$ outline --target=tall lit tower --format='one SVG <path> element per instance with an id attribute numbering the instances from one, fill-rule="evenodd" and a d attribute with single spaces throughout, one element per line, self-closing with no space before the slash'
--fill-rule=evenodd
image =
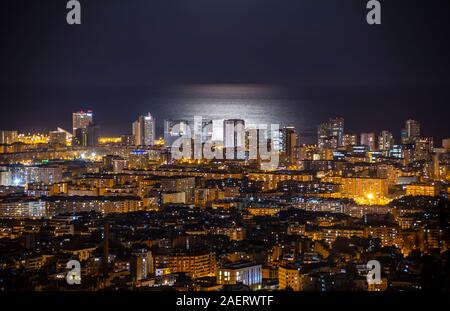
<path id="1" fill-rule="evenodd" d="M 330 147 L 329 140 L 329 132 L 330 132 L 328 123 L 323 123 L 318 126 L 317 134 L 318 144 L 317 142 L 318 148 L 328 148 Z"/>
<path id="2" fill-rule="evenodd" d="M 378 144 L 379 148 L 377 148 L 381 151 L 384 151 L 389 150 L 393 147 L 394 143 L 394 139 L 392 133 L 386 130 L 383 130 L 380 134 L 378 138 Z"/>
<path id="3" fill-rule="evenodd" d="M 226 158 L 231 159 L 245 159 L 245 121 L 241 119 L 229 119 L 224 121 L 224 146 L 226 153 Z"/>
<path id="4" fill-rule="evenodd" d="M 361 135 L 361 139 L 360 141 L 361 145 L 368 146 L 370 151 L 374 151 L 376 148 L 376 138 L 375 133 L 362 133 Z"/>
<path id="5" fill-rule="evenodd" d="M 73 135 L 72 144 L 75 146 L 88 146 L 90 147 L 98 145 L 99 131 L 99 126 L 94 124 L 93 116 L 93 112 L 90 110 L 86 111 L 73 112 L 72 116 L 73 130 Z"/>
<path id="6" fill-rule="evenodd" d="M 404 134 L 406 135 L 406 139 L 408 143 L 412 143 L 416 141 L 421 135 L 421 129 L 420 124 L 419 122 L 415 120 L 410 119 L 408 120 L 407 120 L 405 125 Z"/>
<path id="7" fill-rule="evenodd" d="M 344 118 L 329 118 L 328 122 L 318 125 L 318 148 L 331 148 L 335 149 L 344 145 Z"/>
<path id="8" fill-rule="evenodd" d="M 281 138 L 282 143 L 281 150 L 285 161 L 290 165 L 295 165 L 298 159 L 298 135 L 295 127 L 291 126 L 287 126 L 282 128 L 281 133 Z"/>
<path id="9" fill-rule="evenodd" d="M 132 124 L 133 135 L 135 139 L 135 144 L 139 146 L 152 146 L 155 144 L 156 128 L 156 121 L 154 117 L 149 113 L 144 116 L 139 116 L 137 120 Z"/>
<path id="10" fill-rule="evenodd" d="M 86 111 L 82 111 L 72 113 L 73 134 L 74 136 L 77 129 L 86 129 L 89 125 L 93 124 L 93 112 L 90 110 Z"/>
<path id="11" fill-rule="evenodd" d="M 344 119 L 342 118 L 330 118 L 329 120 L 330 134 L 332 142 L 332 148 L 335 148 L 343 146 L 344 126 Z"/>

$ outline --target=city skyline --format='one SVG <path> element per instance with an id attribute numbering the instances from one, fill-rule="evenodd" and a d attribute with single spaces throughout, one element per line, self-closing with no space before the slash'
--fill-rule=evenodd
<path id="1" fill-rule="evenodd" d="M 102 0 L 83 5 L 83 24 L 70 27 L 65 21 L 65 5 L 56 1 L 35 3 L 19 0 L 5 2 L 0 27 L 6 30 L 2 39 L 0 82 L 1 128 L 19 127 L 27 131 L 49 131 L 48 124 L 69 128 L 69 121 L 64 116 L 83 107 L 96 110 L 104 134 L 118 135 L 129 131 L 128 123 L 138 115 L 150 111 L 160 120 L 190 116 L 192 110 L 211 110 L 221 114 L 224 109 L 234 109 L 237 113 L 227 118 L 240 117 L 236 105 L 243 106 L 251 113 L 268 116 L 292 123 L 301 131 L 315 135 L 315 127 L 322 119 L 341 115 L 346 118 L 350 131 L 379 131 L 388 127 L 397 138 L 399 131 L 394 127 L 403 120 L 414 118 L 425 124 L 425 135 L 440 139 L 439 134 L 450 130 L 445 116 L 450 114 L 448 86 L 450 82 L 448 56 L 450 49 L 446 14 L 449 3 L 439 0 L 430 2 L 401 0 L 383 4 L 384 23 L 372 28 L 365 21 L 366 7 L 362 1 L 350 0 L 345 4 L 311 1 L 286 0 L 281 6 L 276 0 L 217 1 L 214 5 L 205 0 L 186 3 L 183 8 L 170 1 L 156 0 L 150 4 L 142 0 L 105 6 Z M 228 85 L 233 86 L 229 93 L 222 90 Z M 21 53 L 16 52 L 17 45 L 21 47 Z"/>
<path id="2" fill-rule="evenodd" d="M 303 132 L 290 122 L 280 122 L 280 128 L 293 127 L 298 135 L 296 140 L 301 144 L 316 144 L 320 148 L 326 146 L 334 148 L 350 145 L 367 145 L 372 150 L 388 150 L 397 145 L 415 142 L 408 140 L 408 137 L 423 138 L 433 138 L 436 147 L 443 146 L 439 143 L 449 138 L 448 133 L 440 133 L 436 136 L 423 135 L 424 128 L 420 122 L 412 118 L 408 118 L 398 131 L 387 128 L 377 131 L 348 131 L 344 124 L 349 125 L 342 116 L 328 118 L 328 122 L 317 124 L 314 135 L 314 128 L 307 132 Z M 135 145 L 154 145 L 158 139 L 164 139 L 169 147 L 179 135 L 194 134 L 195 127 L 194 122 L 196 117 L 201 118 L 207 124 L 202 124 L 200 131 L 211 122 L 223 122 L 218 134 L 218 129 L 211 123 L 210 135 L 216 139 L 224 141 L 224 131 L 226 120 L 241 120 L 236 118 L 219 118 L 211 119 L 195 115 L 188 117 L 159 120 L 149 112 L 141 116 L 129 126 L 131 131 L 120 133 L 116 135 L 108 135 L 101 132 L 99 124 L 93 121 L 94 111 L 89 109 L 72 112 L 72 123 L 73 135 L 66 138 L 85 146 L 81 139 L 77 139 L 77 130 L 84 130 L 78 135 L 88 135 L 83 133 L 95 129 L 95 138 L 91 139 L 91 146 L 97 145 L 99 138 L 119 138 L 123 136 L 138 136 L 137 140 L 141 142 Z M 3 131 L 13 131 L 23 135 L 51 135 L 66 131 L 58 125 L 47 132 L 37 131 L 29 132 L 12 128 L 0 128 Z M 270 126 L 270 123 L 254 121 L 243 119 L 243 128 L 247 129 L 249 125 L 263 125 Z M 179 133 L 171 137 L 170 133 L 174 125 L 180 126 Z M 411 122 L 416 125 L 413 129 L 409 128 Z M 332 126 L 328 130 L 323 126 Z M 354 141 L 345 143 L 346 139 Z M 374 135 L 370 138 L 366 138 L 367 135 Z M 334 140 L 330 145 L 329 139 Z M 391 141 L 386 142 L 387 138 Z M 332 122 L 340 122 L 335 124 Z M 404 137 L 406 134 L 406 142 Z"/>
<path id="3" fill-rule="evenodd" d="M 445 133 L 450 132 L 450 125 L 445 120 L 445 112 L 437 105 L 432 104 L 433 109 L 426 109 L 420 112 L 420 107 L 409 107 L 401 105 L 391 106 L 386 115 L 386 110 L 375 104 L 369 105 L 362 105 L 347 104 L 337 105 L 329 104 L 318 106 L 314 100 L 299 101 L 298 107 L 295 103 L 296 99 L 280 96 L 280 92 L 272 92 L 273 88 L 269 86 L 267 93 L 246 93 L 246 86 L 235 86 L 227 87 L 227 93 L 220 92 L 218 99 L 215 95 L 215 86 L 210 86 L 212 95 L 198 94 L 178 95 L 177 87 L 173 92 L 174 96 L 157 97 L 154 101 L 161 104 L 152 109 L 152 105 L 134 107 L 124 103 L 123 106 L 112 107 L 102 100 L 102 104 L 84 104 L 76 103 L 71 99 L 72 104 L 51 108 L 45 116 L 44 123 L 33 119 L 34 113 L 43 113 L 39 107 L 29 109 L 30 113 L 22 112 L 20 120 L 12 118 L 6 118 L 7 114 L 2 114 L 2 127 L 12 129 L 16 126 L 22 128 L 28 132 L 39 132 L 51 130 L 55 127 L 70 128 L 71 119 L 66 116 L 82 108 L 86 110 L 92 109 L 96 111 L 98 123 L 102 125 L 102 130 L 105 135 L 114 136 L 131 132 L 129 124 L 137 115 L 151 111 L 158 120 L 192 118 L 196 114 L 200 114 L 206 117 L 217 118 L 233 118 L 240 117 L 243 111 L 245 116 L 261 123 L 280 123 L 293 124 L 303 133 L 304 137 L 315 139 L 317 125 L 329 117 L 342 116 L 347 120 L 349 132 L 377 132 L 388 128 L 396 139 L 400 139 L 401 123 L 408 118 L 415 119 L 426 125 L 423 129 L 425 135 L 435 137 L 439 140 L 445 138 Z M 163 132 L 163 124 L 158 122 L 156 130 L 160 137 Z M 340 97 L 339 101 L 345 102 L 341 91 L 336 91 L 335 96 Z M 207 90 L 208 86 L 202 85 L 202 91 Z M 366 110 L 368 106 L 373 110 Z M 241 104 L 243 110 L 239 111 Z"/>
<path id="4" fill-rule="evenodd" d="M 356 296 L 364 300 L 359 309 L 372 299 L 374 308 L 382 296 L 401 299 L 392 308 L 408 307 L 424 293 L 433 292 L 431 299 L 420 299 L 426 304 L 438 302 L 434 293 L 450 292 L 450 17 L 449 0 L 183 0 L 1 0 L 0 9 L 0 295 L 12 293 L 12 300 L 28 302 L 27 292 L 41 292 L 32 295 L 63 308 L 81 303 L 90 308 L 95 297 L 127 309 L 139 307 L 137 295 L 145 299 L 144 308 L 156 301 L 168 306 L 214 309 L 226 306 L 283 307 L 287 310 L 297 304 L 315 310 L 327 296 L 334 301 L 331 309 L 353 308 Z M 345 292 L 413 292 L 411 298 L 389 294 L 346 296 Z M 94 291 L 100 293 L 81 300 L 71 295 Z M 320 294 L 309 299 L 309 292 L 342 292 L 338 296 Z M 104 299 L 109 292 L 115 292 L 114 299 Z M 52 296 L 65 300 L 60 306 Z M 130 297 L 120 296 L 124 292 L 133 292 Z"/>

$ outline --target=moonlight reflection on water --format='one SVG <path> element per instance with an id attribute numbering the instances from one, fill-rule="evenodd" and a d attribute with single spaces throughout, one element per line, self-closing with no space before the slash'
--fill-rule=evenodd
<path id="1" fill-rule="evenodd" d="M 174 97 L 164 99 L 165 103 L 161 112 L 161 117 L 165 119 L 191 119 L 195 116 L 201 116 L 206 119 L 211 119 L 215 120 L 239 118 L 245 120 L 246 124 L 278 124 L 281 126 L 291 124 L 296 126 L 300 129 L 305 128 L 309 125 L 305 123 L 306 117 L 300 111 L 301 102 L 286 99 L 281 89 L 256 85 L 247 86 L 237 85 L 217 85 L 209 86 L 203 85 L 201 86 L 193 86 L 178 88 L 175 93 Z"/>

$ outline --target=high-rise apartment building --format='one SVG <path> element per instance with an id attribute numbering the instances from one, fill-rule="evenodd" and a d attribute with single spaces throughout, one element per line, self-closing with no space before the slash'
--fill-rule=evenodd
<path id="1" fill-rule="evenodd" d="M 372 151 L 376 149 L 376 138 L 375 133 L 362 133 L 361 136 L 360 144 L 366 146 L 368 146 L 370 151 Z"/>
<path id="2" fill-rule="evenodd" d="M 392 149 L 392 148 L 394 145 L 394 139 L 393 135 L 389 131 L 383 130 L 380 134 L 378 138 L 378 149 L 381 151 L 386 151 Z"/>
<path id="3" fill-rule="evenodd" d="M 421 133 L 421 129 L 420 124 L 419 122 L 415 120 L 410 119 L 406 121 L 404 130 L 403 128 L 401 134 L 402 140 L 402 144 L 414 143 L 418 138 L 420 138 Z"/>
<path id="4" fill-rule="evenodd" d="M 332 136 L 335 141 L 335 146 L 333 145 L 330 147 L 334 148 L 338 147 L 343 146 L 344 125 L 344 119 L 342 118 L 332 118 L 330 119 L 329 119 L 331 138 Z"/>
<path id="5" fill-rule="evenodd" d="M 281 129 L 281 149 L 283 160 L 289 165 L 295 165 L 298 160 L 298 140 L 299 138 L 295 127 L 291 126 L 286 126 Z"/>
<path id="6" fill-rule="evenodd" d="M 74 146 L 93 147 L 98 145 L 98 141 L 100 136 L 100 127 L 94 124 L 91 124 L 84 128 L 79 128 L 75 129 L 74 135 L 72 139 L 72 143 Z"/>
<path id="7" fill-rule="evenodd" d="M 356 146 L 358 143 L 357 138 L 357 134 L 345 134 L 343 137 L 343 146 Z"/>
<path id="8" fill-rule="evenodd" d="M 155 272 L 153 258 L 151 251 L 144 248 L 140 248 L 142 249 L 137 249 L 133 250 L 132 254 L 131 265 L 131 273 L 133 281 L 138 281 L 147 279 L 151 274 L 152 276 Z"/>
<path id="9" fill-rule="evenodd" d="M 98 145 L 99 133 L 99 126 L 95 125 L 93 119 L 93 112 L 90 110 L 87 111 L 83 111 L 75 112 L 72 115 L 73 132 L 72 143 L 75 146 L 79 146 L 90 147 Z"/>
<path id="10" fill-rule="evenodd" d="M 156 121 L 154 117 L 149 113 L 144 116 L 139 116 L 137 120 L 133 123 L 132 128 L 134 137 L 135 137 L 134 141 L 137 146 L 152 146 L 155 144 L 156 128 Z"/>
<path id="11" fill-rule="evenodd" d="M 429 137 L 425 138 L 418 138 L 415 140 L 414 147 L 414 160 L 417 161 L 424 160 L 428 160 L 431 158 L 431 154 L 433 151 L 434 146 L 434 142 L 432 137 Z"/>
<path id="12" fill-rule="evenodd" d="M 93 124 L 93 112 L 90 110 L 86 111 L 82 111 L 72 113 L 73 134 L 75 137 L 75 130 L 78 129 L 86 128 L 90 125 Z"/>
<path id="13" fill-rule="evenodd" d="M 334 149 L 344 145 L 344 118 L 331 118 L 325 123 L 319 125 L 318 130 L 318 148 L 330 148 Z"/>
<path id="14" fill-rule="evenodd" d="M 224 146 L 226 154 L 227 159 L 245 159 L 245 121 L 241 119 L 229 119 L 224 121 Z"/>

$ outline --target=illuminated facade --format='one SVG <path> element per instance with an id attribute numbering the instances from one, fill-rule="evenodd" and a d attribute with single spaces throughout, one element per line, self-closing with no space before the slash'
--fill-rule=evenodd
<path id="1" fill-rule="evenodd" d="M 252 263 L 234 263 L 218 268 L 217 279 L 218 284 L 229 285 L 234 285 L 238 283 L 241 283 L 248 286 L 253 289 L 258 289 L 261 287 L 262 279 L 262 266 Z"/>
<path id="2" fill-rule="evenodd" d="M 0 146 L 1 144 L 5 144 L 7 145 L 12 144 L 18 141 L 18 132 L 16 131 L 6 131 L 2 130 L 1 132 L 0 130 Z"/>
<path id="3" fill-rule="evenodd" d="M 301 274 L 299 268 L 295 267 L 286 267 L 280 266 L 278 269 L 278 275 L 279 289 L 283 290 L 288 289 L 290 289 L 294 291 L 302 291 L 304 287 L 304 281 L 305 275 Z"/>
<path id="4" fill-rule="evenodd" d="M 430 196 L 434 197 L 438 195 L 440 190 L 438 186 L 435 184 L 411 184 L 406 186 L 406 195 L 411 196 Z"/>
<path id="5" fill-rule="evenodd" d="M 217 267 L 216 260 L 216 254 L 213 252 L 205 252 L 201 253 L 194 254 L 182 253 L 176 253 L 164 255 L 160 254 L 155 254 L 155 265 L 156 269 L 166 269 L 172 273 L 182 272 L 186 273 L 194 279 L 198 278 L 207 277 L 216 277 L 216 271 Z"/>
<path id="6" fill-rule="evenodd" d="M 388 193 L 388 180 L 384 178 L 376 178 L 354 177 L 325 177 L 321 180 L 324 182 L 336 183 L 341 185 L 341 190 L 342 197 L 353 198 L 365 198 L 369 201 L 373 200 L 374 202 L 378 199 L 387 197 Z"/>

